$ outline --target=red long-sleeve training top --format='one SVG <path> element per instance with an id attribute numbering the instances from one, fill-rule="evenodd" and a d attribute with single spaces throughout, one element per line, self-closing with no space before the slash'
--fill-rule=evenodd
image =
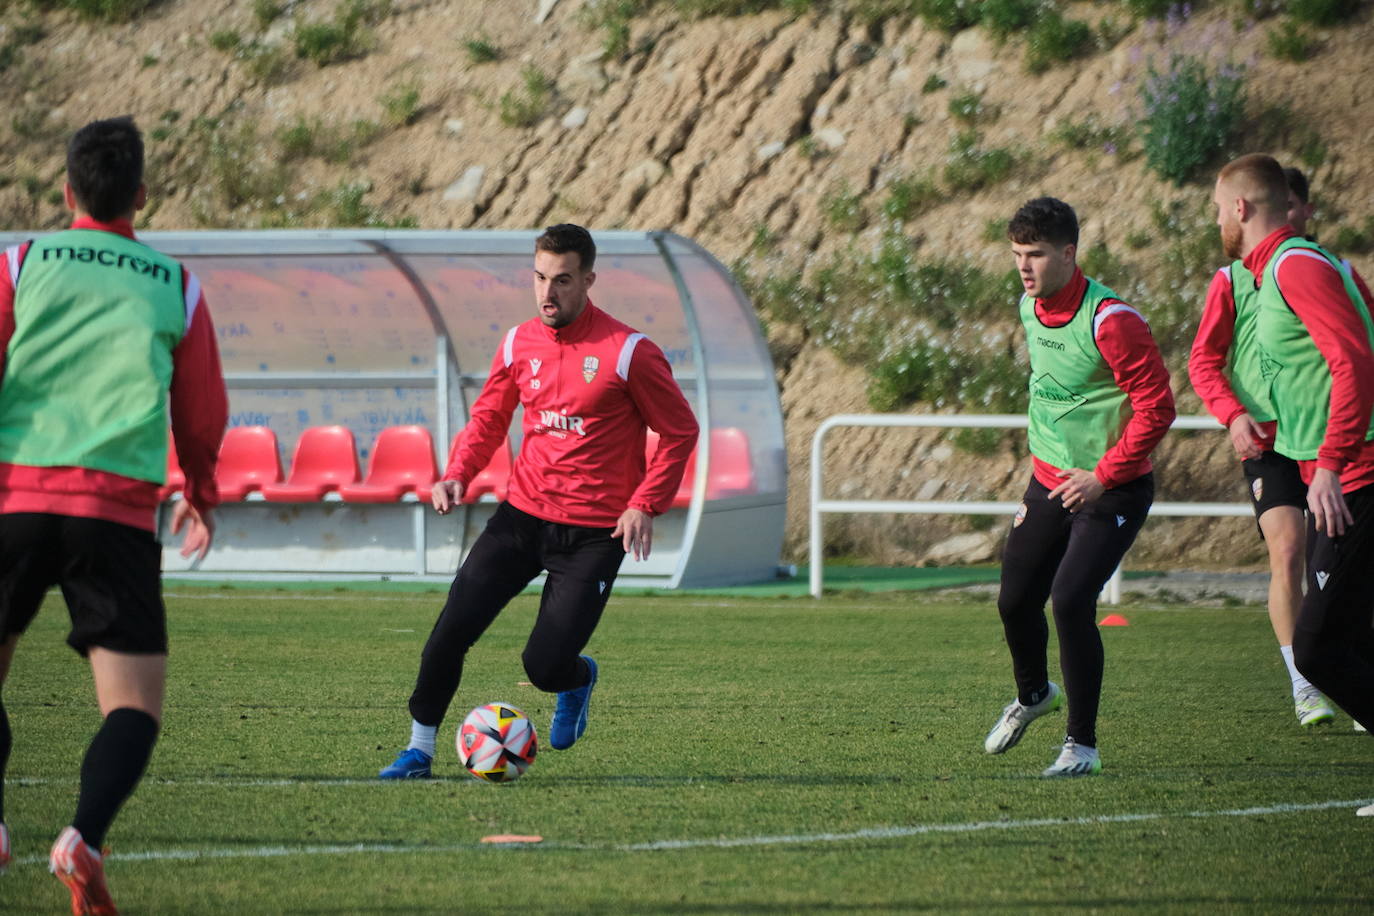
<path id="1" fill-rule="evenodd" d="M 1127 483 L 1149 472 L 1152 468 L 1149 455 L 1168 430 L 1176 414 L 1167 370 L 1145 320 L 1135 309 L 1120 300 L 1106 299 L 1099 305 L 1094 320 L 1094 339 L 1117 384 L 1128 396 L 1133 412 L 1117 442 L 1110 447 L 1092 470 L 1103 487 L 1110 488 Z M 1082 300 L 1087 281 L 1080 268 L 1064 287 L 1048 299 L 1035 299 L 1036 317 L 1049 327 L 1062 327 L 1073 319 Z M 1064 482 L 1059 469 L 1033 456 L 1033 476 L 1050 490 Z"/>
<path id="2" fill-rule="evenodd" d="M 229 411 L 214 326 L 198 280 L 183 267 L 183 290 L 192 318 L 183 338 L 173 352 L 173 375 L 169 393 L 170 421 L 180 465 L 186 476 L 185 496 L 199 512 L 209 509 L 220 503 L 212 472 Z M 102 519 L 154 532 L 159 484 L 102 471 L 78 467 L 38 467 L 0 462 L 0 514 L 34 512 Z M 29 247 L 27 243 L 0 253 L 0 386 L 3 382 L 5 358 L 15 327 L 15 282 Z M 84 216 L 75 220 L 71 228 L 100 230 L 135 239 L 132 223 L 124 219 L 105 223 Z"/>
<path id="3" fill-rule="evenodd" d="M 697 439 L 698 425 L 661 349 L 643 335 L 588 302 L 582 313 L 567 326 L 554 330 L 535 317 L 511 329 L 493 360 L 490 375 L 472 409 L 470 421 L 454 445 L 443 479 L 469 483 L 505 440 L 516 404 L 523 406 L 522 443 L 511 474 L 508 501 L 522 511 L 548 521 L 590 527 L 613 527 L 627 507 L 658 515 L 669 508 Z M 661 441 L 646 470 L 646 427 L 657 431 Z"/>
<path id="4" fill-rule="evenodd" d="M 1235 293 L 1229 268 L 1221 268 L 1214 276 L 1208 289 L 1198 331 L 1190 351 L 1188 369 L 1191 384 L 1209 412 L 1226 428 L 1246 410 L 1234 393 L 1227 368 L 1227 359 L 1233 342 L 1236 317 Z M 1259 444 L 1262 449 L 1272 449 L 1276 422 L 1259 423 L 1263 436 Z M 1368 305 L 1371 301 L 1369 289 L 1361 275 L 1351 265 L 1351 276 Z"/>
<path id="5" fill-rule="evenodd" d="M 1315 469 L 1320 468 L 1336 472 L 1346 493 L 1374 482 L 1374 442 L 1364 441 L 1374 404 L 1374 357 L 1362 319 L 1350 303 L 1340 271 L 1324 257 L 1283 257 L 1274 274 L 1284 299 L 1308 331 L 1331 371 L 1332 381 L 1327 431 L 1316 460 L 1298 461 L 1304 481 L 1310 483 Z M 1297 233 L 1287 225 L 1265 237 L 1242 261 L 1255 277 L 1261 277 L 1278 246 Z"/>

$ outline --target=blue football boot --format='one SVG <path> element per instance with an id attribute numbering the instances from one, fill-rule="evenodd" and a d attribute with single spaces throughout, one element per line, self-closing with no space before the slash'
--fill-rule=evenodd
<path id="1" fill-rule="evenodd" d="M 580 688 L 559 692 L 550 728 L 550 744 L 552 748 L 560 750 L 570 748 L 584 733 L 587 723 L 590 696 L 598 678 L 598 666 L 591 657 L 581 656 L 589 668 L 589 682 Z"/>
<path id="2" fill-rule="evenodd" d="M 432 757 L 417 748 L 407 748 L 400 753 L 394 762 L 381 770 L 378 775 L 380 779 L 385 780 L 427 778 L 431 777 L 431 769 Z"/>

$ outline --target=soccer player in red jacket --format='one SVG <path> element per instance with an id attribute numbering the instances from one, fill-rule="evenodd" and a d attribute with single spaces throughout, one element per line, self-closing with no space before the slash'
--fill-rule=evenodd
<path id="1" fill-rule="evenodd" d="M 669 508 L 697 439 L 698 425 L 660 347 L 598 308 L 589 301 L 596 251 L 592 236 L 582 227 L 565 224 L 550 227 L 536 240 L 534 262 L 536 317 L 510 330 L 493 360 L 490 374 L 431 499 L 437 512 L 448 513 L 461 499 L 465 487 L 504 443 L 516 405 L 523 407 L 523 440 L 512 470 L 508 499 L 500 505 L 456 575 L 446 603 L 425 646 L 409 707 L 413 722 L 410 744 L 378 776 L 387 780 L 430 776 L 437 731 L 459 686 L 465 654 L 505 606 L 542 571 L 547 571 L 539 612 L 521 658 L 530 680 L 540 690 L 559 693 L 548 739 L 555 750 L 570 747 L 583 733 L 598 668 L 593 658 L 580 654 L 596 628 L 625 555 L 649 556 L 655 516 Z M 646 430 L 660 434 L 658 449 L 645 467 Z"/>
<path id="2" fill-rule="evenodd" d="M 1288 226 L 1288 186 L 1281 166 L 1271 157 L 1253 153 L 1230 163 L 1220 172 L 1213 195 L 1225 255 L 1239 259 L 1258 283 L 1259 315 L 1257 325 L 1276 421 L 1274 451 L 1296 461 L 1308 493 L 1307 589 L 1296 622 L 1292 649 L 1299 672 L 1367 729 L 1374 724 L 1374 578 L 1368 574 L 1374 558 L 1374 324 L 1358 286 L 1336 258 Z M 1374 804 L 1358 810 L 1360 815 L 1374 815 Z"/>
<path id="3" fill-rule="evenodd" d="M 160 579 L 162 551 L 156 537 L 156 515 L 168 459 L 168 417 L 187 485 L 173 515 L 173 531 L 189 523 L 182 553 L 204 555 L 212 542 L 216 455 L 227 418 L 227 400 L 213 324 L 197 278 L 175 261 L 135 240 L 132 220 L 147 198 L 142 139 L 131 118 L 91 122 L 73 136 L 68 146 L 65 200 L 76 216 L 71 228 L 6 250 L 0 258 L 0 583 L 0 683 L 7 675 L 18 642 L 50 587 L 60 584 L 73 624 L 67 642 L 89 661 L 103 722 L 83 758 L 75 816 L 51 849 L 50 867 L 71 890 L 73 913 L 113 914 L 100 851 L 111 821 L 142 778 L 160 728 L 167 656 L 167 634 Z M 11 742 L 8 720 L 0 706 L 0 791 Z M 10 848 L 0 803 L 0 867 Z"/>
<path id="4" fill-rule="evenodd" d="M 1303 598 L 1306 488 L 1296 462 L 1273 450 L 1275 427 L 1268 382 L 1263 375 L 1255 325 L 1258 315 L 1258 289 L 1254 277 L 1239 258 L 1217 272 L 1209 286 L 1201 320 L 1188 361 L 1190 381 L 1210 413 L 1229 430 L 1232 445 L 1241 461 L 1260 533 L 1266 544 L 1271 572 L 1267 609 L 1290 679 L 1295 712 L 1301 726 L 1312 726 L 1335 718 L 1327 699 L 1297 670 L 1292 647 L 1295 623 Z M 1307 177 L 1295 167 L 1284 168 L 1288 192 L 1287 224 L 1302 236 L 1312 215 Z M 1368 303 L 1370 296 L 1362 278 L 1345 262 L 1341 262 Z"/>

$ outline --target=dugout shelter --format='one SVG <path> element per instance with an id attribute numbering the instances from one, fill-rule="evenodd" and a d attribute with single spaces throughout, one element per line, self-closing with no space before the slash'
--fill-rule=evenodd
<path id="1" fill-rule="evenodd" d="M 429 487 L 442 468 L 507 330 L 535 315 L 532 276 L 534 231 L 286 231 L 144 232 L 142 241 L 183 261 L 200 279 L 216 325 L 232 411 L 217 476 L 222 495 L 215 549 L 197 568 L 181 557 L 165 527 L 180 484 L 173 454 L 163 510 L 164 570 L 171 576 L 214 579 L 377 578 L 449 579 L 500 499 L 521 441 L 518 409 L 505 447 L 472 485 L 460 510 L 440 518 L 428 504 Z M 627 556 L 619 581 L 625 585 L 666 587 L 724 585 L 772 578 L 777 572 L 785 521 L 786 465 L 781 409 L 770 358 L 752 307 L 727 270 L 701 246 L 669 232 L 596 232 L 598 251 L 593 302 L 659 344 L 701 425 L 702 436 L 671 510 L 655 521 L 653 553 L 645 562 Z M 0 237 L 5 246 L 32 236 L 11 232 Z"/>

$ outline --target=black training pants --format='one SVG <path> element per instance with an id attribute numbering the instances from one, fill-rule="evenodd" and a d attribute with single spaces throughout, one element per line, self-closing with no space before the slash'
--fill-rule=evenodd
<path id="1" fill-rule="evenodd" d="M 1084 746 L 1097 747 L 1095 728 L 1103 674 L 1103 648 L 1095 619 L 1098 595 L 1128 550 L 1148 515 L 1154 492 L 1153 474 L 1147 474 L 1124 485 L 1106 490 L 1095 504 L 1075 514 L 1064 509 L 1059 499 L 1048 500 L 1049 489 L 1032 478 L 1005 546 L 998 606 L 1012 660 L 1019 701 L 1030 706 L 1032 696 L 1046 687 L 1048 630 L 1043 606 L 1051 599 L 1060 648 L 1060 661 L 1068 704 L 1068 736 Z"/>
<path id="2" fill-rule="evenodd" d="M 548 571 L 537 618 L 521 658 L 530 681 L 540 690 L 552 692 L 574 689 L 586 683 L 587 669 L 578 658 L 598 624 L 625 554 L 621 540 L 611 537 L 612 528 L 591 528 L 544 521 L 502 502 L 477 540 L 454 580 L 445 605 L 423 649 L 418 677 L 408 705 L 413 718 L 424 725 L 440 725 L 460 682 L 465 654 L 511 600 L 542 571 Z"/>
<path id="3" fill-rule="evenodd" d="M 1297 620 L 1293 644 L 1294 660 L 1300 672 L 1316 687 L 1369 730 L 1374 732 L 1374 629 L 1370 628 L 1374 609 L 1374 486 L 1366 486 L 1344 496 L 1355 522 L 1340 536 L 1333 539 L 1316 531 L 1314 519 L 1308 515 L 1308 558 L 1307 591 Z"/>

